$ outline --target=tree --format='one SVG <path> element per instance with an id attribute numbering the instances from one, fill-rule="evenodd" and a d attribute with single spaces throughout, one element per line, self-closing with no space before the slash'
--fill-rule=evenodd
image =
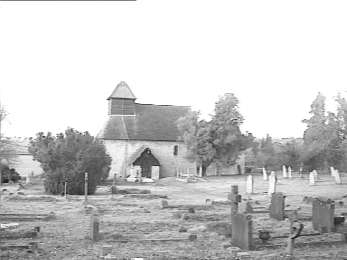
<path id="1" fill-rule="evenodd" d="M 4 159 L 10 164 L 15 164 L 17 160 L 16 161 L 17 157 L 16 150 L 18 146 L 15 141 L 12 140 L 8 138 L 4 138 L 2 132 L 2 127 L 3 121 L 7 118 L 8 114 L 8 113 L 4 107 L 3 107 L 0 102 L 0 160 Z"/>
<path id="2" fill-rule="evenodd" d="M 7 117 L 8 113 L 5 109 L 1 104 L 0 102 L 0 140 L 2 136 L 2 124 L 6 117 Z"/>
<path id="3" fill-rule="evenodd" d="M 208 166 L 212 163 L 215 155 L 215 151 L 212 145 L 212 142 L 210 136 L 210 126 L 209 122 L 203 120 L 199 120 L 199 112 L 194 111 L 190 111 L 186 116 L 179 118 L 177 122 L 177 126 L 181 134 L 181 138 L 182 138 L 187 147 L 187 153 L 186 157 L 191 161 L 196 162 L 198 166 L 202 168 L 202 176 L 205 176 L 206 171 Z"/>
<path id="4" fill-rule="evenodd" d="M 328 147 L 330 142 L 329 133 L 326 126 L 327 118 L 325 108 L 325 97 L 319 92 L 317 96 L 311 105 L 311 109 L 310 113 L 312 116 L 308 119 L 302 121 L 307 124 L 307 128 L 304 132 L 304 150 L 302 156 L 302 160 L 307 168 L 310 170 L 317 169 L 328 169 L 327 154 Z"/>
<path id="5" fill-rule="evenodd" d="M 266 138 L 261 139 L 261 140 L 257 147 L 254 147 L 253 150 L 255 154 L 256 162 L 256 166 L 259 168 L 265 167 L 266 169 L 275 170 L 276 166 L 277 166 L 275 158 L 275 148 L 271 137 L 268 133 L 266 137 Z"/>
<path id="6" fill-rule="evenodd" d="M 338 127 L 338 138 L 340 142 L 339 149 L 340 162 L 339 163 L 337 167 L 340 170 L 347 170 L 347 103 L 346 98 L 342 97 L 340 93 L 339 92 L 335 100 L 337 103 L 337 112 L 336 119 Z"/>
<path id="7" fill-rule="evenodd" d="M 226 166 L 234 165 L 241 151 L 246 150 L 252 143 L 254 138 L 251 134 L 243 135 L 240 130 L 240 126 L 243 122 L 243 118 L 238 109 L 238 100 L 232 93 L 226 94 L 217 101 L 215 107 L 215 112 L 210 121 L 200 120 L 199 117 L 199 112 L 191 112 L 178 120 L 177 125 L 180 132 L 181 136 L 187 147 L 188 152 L 187 157 L 202 167 L 202 173 L 204 175 L 208 166 L 213 162 Z"/>
<path id="8" fill-rule="evenodd" d="M 68 182 L 67 189 L 68 194 L 84 194 L 84 173 L 88 172 L 88 193 L 92 195 L 101 180 L 107 178 L 111 162 L 111 158 L 106 152 L 105 146 L 98 139 L 93 137 L 87 132 L 82 133 L 70 128 L 63 133 L 58 134 L 54 137 L 50 132 L 45 135 L 42 132 L 37 134 L 35 139 L 30 140 L 29 152 L 33 155 L 34 159 L 39 161 L 44 172 L 45 178 L 44 184 L 46 192 L 54 194 L 59 194 L 63 192 L 64 188 L 64 182 Z"/>
<path id="9" fill-rule="evenodd" d="M 225 166 L 229 166 L 235 164 L 236 161 L 241 152 L 245 150 L 250 147 L 254 139 L 250 133 L 245 135 L 241 133 L 240 126 L 243 122 L 244 119 L 238 110 L 238 104 L 239 102 L 235 95 L 231 93 L 227 93 L 218 100 L 215 105 L 215 113 L 212 118 L 211 123 L 211 135 L 213 146 L 216 151 L 215 158 L 217 162 Z"/>
<path id="10" fill-rule="evenodd" d="M 279 145 L 277 149 L 278 149 L 277 156 L 277 164 L 278 162 L 277 168 L 279 168 L 283 165 L 290 166 L 292 169 L 297 168 L 297 169 L 300 167 L 301 163 L 302 146 L 301 142 L 296 141 L 295 139 L 284 144 Z"/>

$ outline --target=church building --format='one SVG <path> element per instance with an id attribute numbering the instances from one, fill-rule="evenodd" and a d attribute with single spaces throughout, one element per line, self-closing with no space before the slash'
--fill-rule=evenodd
<path id="1" fill-rule="evenodd" d="M 195 163 L 190 162 L 185 158 L 186 148 L 183 142 L 179 140 L 179 132 L 176 125 L 177 120 L 181 117 L 185 116 L 190 110 L 190 106 L 157 105 L 136 103 L 136 98 L 134 94 L 126 83 L 122 81 L 116 87 L 108 99 L 108 119 L 99 136 L 103 141 L 109 154 L 112 158 L 110 176 L 125 177 L 129 176 L 132 170 L 135 169 L 140 172 L 141 176 L 156 179 L 172 176 L 176 176 L 177 171 L 185 173 L 192 173 L 196 171 Z"/>

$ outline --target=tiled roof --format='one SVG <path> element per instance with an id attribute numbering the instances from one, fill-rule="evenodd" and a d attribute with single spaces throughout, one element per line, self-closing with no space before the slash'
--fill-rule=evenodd
<path id="1" fill-rule="evenodd" d="M 132 99 L 136 99 L 135 95 L 133 93 L 130 88 L 125 81 L 121 81 L 116 87 L 108 99 L 108 100 L 112 98 L 117 98 Z"/>
<path id="2" fill-rule="evenodd" d="M 136 116 L 110 116 L 104 127 L 101 131 L 99 135 L 100 138 L 108 140 L 141 140 L 164 141 L 177 141 L 179 136 L 179 132 L 176 125 L 176 121 L 190 110 L 190 108 L 186 106 L 172 106 L 162 105 L 140 104 L 135 103 Z"/>

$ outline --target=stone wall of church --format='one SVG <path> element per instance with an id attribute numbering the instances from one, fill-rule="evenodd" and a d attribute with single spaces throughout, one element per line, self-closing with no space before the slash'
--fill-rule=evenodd
<path id="1" fill-rule="evenodd" d="M 107 151 L 112 158 L 111 170 L 108 178 L 112 178 L 115 173 L 119 177 L 123 177 L 129 174 L 128 167 L 132 162 L 129 162 L 129 158 L 143 146 L 150 148 L 154 156 L 159 160 L 160 166 L 160 178 L 174 176 L 176 176 L 176 167 L 182 172 L 185 173 L 189 172 L 193 174 L 196 170 L 195 163 L 191 163 L 186 159 L 184 157 L 186 153 L 186 148 L 183 142 L 154 141 L 118 140 L 104 140 Z M 174 146 L 178 144 L 178 155 L 174 157 Z"/>

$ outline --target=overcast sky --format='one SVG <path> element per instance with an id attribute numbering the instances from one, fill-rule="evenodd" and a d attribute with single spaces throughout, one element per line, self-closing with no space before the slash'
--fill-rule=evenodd
<path id="1" fill-rule="evenodd" d="M 274 137 L 301 137 L 305 126 L 300 122 L 309 116 L 310 105 L 319 90 L 330 100 L 340 91 L 347 96 L 347 1 L 278 1 L 230 1 L 177 0 L 165 1 L 140 0 L 132 2 L 0 2 L 0 101 L 10 114 L 2 128 L 6 136 L 31 136 L 40 131 L 57 133 L 70 127 L 97 134 L 107 118 L 107 98 L 120 80 L 126 81 L 137 97 L 137 102 L 158 104 L 189 105 L 207 115 L 213 112 L 215 100 L 226 92 L 232 92 L 240 99 L 240 111 L 246 119 L 242 129 L 251 132 L 259 138 L 268 133 Z"/>

